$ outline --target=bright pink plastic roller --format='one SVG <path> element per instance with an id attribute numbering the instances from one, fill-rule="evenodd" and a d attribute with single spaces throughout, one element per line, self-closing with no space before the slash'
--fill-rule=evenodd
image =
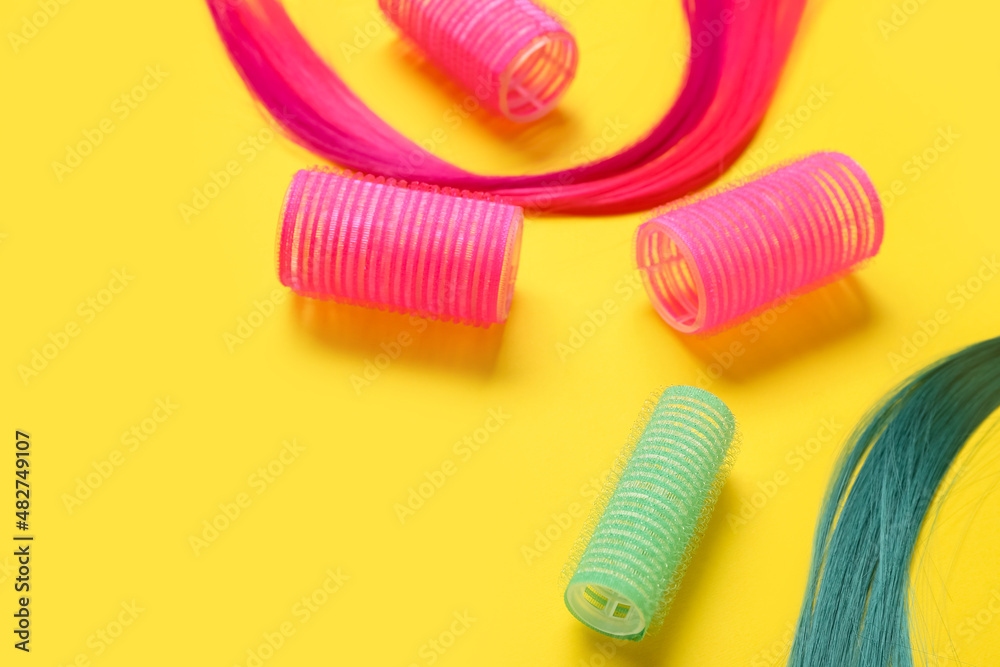
<path id="1" fill-rule="evenodd" d="M 640 226 L 636 236 L 635 254 L 649 296 L 658 313 L 675 329 L 689 333 L 712 332 L 738 322 L 784 296 L 806 291 L 846 273 L 878 252 L 883 239 L 883 212 L 877 192 L 864 170 L 852 159 L 840 153 L 816 153 L 796 162 L 781 166 L 749 181 L 677 201 Z"/>
<path id="2" fill-rule="evenodd" d="M 431 61 L 477 97 L 484 106 L 514 121 L 526 122 L 539 118 L 553 108 L 574 77 L 578 60 L 578 52 L 574 38 L 553 15 L 529 0 L 379 0 L 380 7 L 391 21 L 428 56 Z"/>
<path id="3" fill-rule="evenodd" d="M 522 209 L 491 196 L 360 175 L 303 170 L 295 174 L 284 199 L 277 243 L 277 263 L 280 282 L 304 295 L 368 307 L 413 313 L 428 317 L 484 326 L 505 321 L 509 313 L 519 258 L 523 216 Z"/>

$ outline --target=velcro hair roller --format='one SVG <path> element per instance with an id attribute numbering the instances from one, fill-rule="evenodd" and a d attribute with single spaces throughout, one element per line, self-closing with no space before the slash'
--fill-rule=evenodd
<path id="1" fill-rule="evenodd" d="M 574 38 L 554 16 L 530 0 L 378 0 L 382 10 L 404 35 L 415 43 L 435 65 L 452 77 L 489 109 L 515 121 L 527 122 L 541 117 L 554 107 L 574 77 L 578 60 L 578 52 Z"/>
<path id="2" fill-rule="evenodd" d="M 843 275 L 878 252 L 883 239 L 883 211 L 875 188 L 864 170 L 846 154 L 816 153 L 738 185 L 725 187 L 677 201 L 640 226 L 636 236 L 635 254 L 648 295 L 659 314 L 674 328 L 685 333 L 711 332 L 735 323 L 787 295 L 808 290 Z"/>
<path id="3" fill-rule="evenodd" d="M 294 175 L 283 202 L 277 245 L 277 266 L 280 282 L 303 295 L 367 307 L 411 313 L 433 318 L 483 326 L 506 321 L 510 307 L 519 258 L 523 217 L 522 209 L 489 196 L 367 176 L 303 170 Z"/>
<path id="4" fill-rule="evenodd" d="M 648 399 L 588 524 L 565 571 L 572 574 L 565 592 L 565 603 L 572 614 L 583 623 L 604 635 L 637 641 L 660 624 L 673 599 L 690 558 L 705 529 L 736 455 L 736 420 L 725 404 L 711 393 L 696 387 L 672 386 Z"/>

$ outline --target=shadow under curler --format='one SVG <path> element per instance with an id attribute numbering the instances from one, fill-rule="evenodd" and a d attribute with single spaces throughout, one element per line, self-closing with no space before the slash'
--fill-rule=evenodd
<path id="1" fill-rule="evenodd" d="M 582 139 L 579 125 L 574 118 L 556 107 L 540 118 L 529 123 L 515 122 L 488 110 L 474 92 L 466 90 L 438 68 L 413 45 L 403 38 L 398 38 L 389 46 L 389 54 L 413 74 L 412 79 L 422 81 L 430 93 L 442 96 L 447 108 L 435 129 L 441 129 L 448 135 L 469 121 L 486 130 L 503 144 L 510 152 L 536 159 L 544 159 L 567 154 L 579 148 Z M 430 137 L 432 153 L 437 143 L 434 137 Z"/>
<path id="2" fill-rule="evenodd" d="M 707 335 L 691 335 L 679 333 L 662 322 L 702 364 L 696 383 L 702 386 L 721 379 L 740 382 L 810 353 L 866 327 L 872 318 L 871 308 L 863 286 L 854 275 L 847 275 L 811 291 L 789 297 L 761 310 L 730 327 Z"/>
<path id="3" fill-rule="evenodd" d="M 311 299 L 294 292 L 291 296 L 291 315 L 302 330 L 323 345 L 357 355 L 362 362 L 370 362 L 378 372 L 390 364 L 424 364 L 468 372 L 486 377 L 492 375 L 499 353 L 505 325 L 499 324 L 485 328 L 435 320 L 415 315 L 359 307 L 328 300 Z"/>

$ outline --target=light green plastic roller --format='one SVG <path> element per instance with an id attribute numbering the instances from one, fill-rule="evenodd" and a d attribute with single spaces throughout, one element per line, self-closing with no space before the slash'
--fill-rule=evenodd
<path id="1" fill-rule="evenodd" d="M 672 386 L 648 399 L 589 523 L 565 572 L 571 576 L 565 592 L 565 604 L 575 617 L 593 629 L 611 637 L 639 640 L 662 620 L 678 588 L 689 560 L 703 533 L 734 459 L 737 439 L 735 418 L 725 404 L 711 393 L 695 387 Z"/>

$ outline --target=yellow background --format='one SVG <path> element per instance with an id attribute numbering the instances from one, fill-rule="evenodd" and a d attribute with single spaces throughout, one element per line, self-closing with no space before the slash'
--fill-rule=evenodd
<path id="1" fill-rule="evenodd" d="M 955 295 L 999 249 L 996 205 L 998 8 L 987 2 L 845 0 L 812 6 L 772 108 L 740 168 L 753 168 L 822 148 L 857 157 L 883 192 L 901 191 L 887 207 L 886 239 L 880 256 L 856 276 L 799 300 L 775 321 L 703 341 L 676 335 L 657 317 L 644 294 L 629 291 L 631 234 L 642 217 L 528 219 L 513 309 L 506 327 L 485 330 L 432 323 L 359 393 L 350 381 L 411 323 L 404 317 L 285 298 L 239 345 L 226 337 L 278 288 L 272 256 L 277 209 L 291 173 L 316 159 L 269 129 L 230 65 L 203 4 L 70 0 L 25 43 L 10 43 L 39 8 L 37 0 L 6 0 L 0 13 L 4 150 L 0 258 L 3 319 L 1 400 L 4 489 L 11 481 L 15 428 L 32 433 L 33 651 L 26 656 L 10 647 L 14 597 L 10 557 L 0 556 L 1 664 L 90 665 L 246 665 L 270 632 L 295 629 L 265 665 L 502 665 L 778 665 L 802 594 L 815 516 L 841 440 L 870 404 L 910 372 L 946 352 L 996 334 L 1000 280 L 986 281 L 970 301 Z M 578 78 L 556 114 L 532 126 L 514 128 L 478 113 L 453 129 L 442 116 L 464 96 L 375 22 L 376 2 L 296 0 L 288 7 L 313 43 L 372 107 L 415 140 L 446 130 L 434 152 L 471 168 L 499 172 L 539 171 L 571 164 L 585 147 L 611 152 L 640 136 L 673 99 L 687 38 L 678 2 L 573 0 L 561 5 L 583 52 Z M 742 424 L 745 446 L 664 631 L 638 645 L 615 646 L 581 626 L 564 610 L 558 576 L 592 499 L 591 481 L 612 463 L 644 398 L 658 385 L 700 381 L 726 400 Z M 922 592 L 922 641 L 938 665 L 1000 665 L 1000 577 L 996 570 L 1000 510 L 995 443 L 967 461 L 915 577 Z M 60 182 L 52 164 L 106 119 L 115 129 Z M 402 524 L 395 507 L 448 460 L 455 472 Z M 189 541 L 242 493 L 251 500 L 238 517 L 198 554 Z M 240 172 L 187 223 L 180 210 L 232 160 Z M 72 322 L 81 328 L 40 372 L 24 381 L 18 370 Z M 134 452 L 121 439 L 167 398 L 178 406 Z M 467 461 L 453 447 L 484 425 L 492 408 L 510 416 Z M 615 310 L 571 356 L 556 350 L 609 299 Z M 338 571 L 350 578 L 305 620 L 296 605 Z M 262 489 L 254 473 L 279 455 L 286 439 L 306 448 Z M 112 456 L 120 463 L 86 499 L 67 507 L 67 498 Z M 121 98 L 142 83 L 149 66 L 166 74 L 123 119 Z M 133 600 L 144 611 L 109 645 L 100 638 Z M 737 340 L 747 349 L 721 374 L 715 358 Z M 122 267 L 133 277 L 118 294 L 101 292 Z M 13 532 L 13 501 L 4 491 L 2 535 Z M 476 619 L 452 642 L 448 638 L 456 613 Z M 930 337 L 918 332 L 943 309 L 947 321 Z M 936 160 L 922 170 L 911 159 L 926 151 Z M 90 317 L 86 299 L 112 300 Z M 830 95 L 808 108 L 814 86 Z M 375 34 L 367 45 L 354 28 Z M 451 644 L 435 654 L 430 641 Z"/>

